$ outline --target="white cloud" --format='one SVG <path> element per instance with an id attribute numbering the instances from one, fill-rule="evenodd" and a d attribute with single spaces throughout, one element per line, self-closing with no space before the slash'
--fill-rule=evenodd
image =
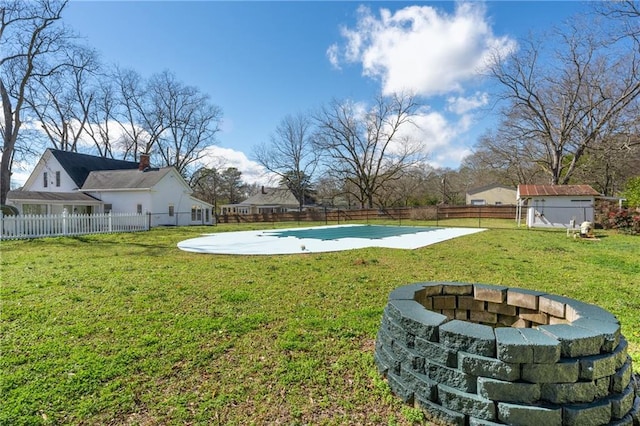
<path id="1" fill-rule="evenodd" d="M 436 168 L 457 168 L 457 165 L 461 163 L 464 158 L 473 153 L 469 148 L 465 147 L 449 147 L 449 149 L 441 151 L 431 157 L 428 162 L 432 167 Z M 456 165 L 456 167 L 451 166 Z"/>
<path id="2" fill-rule="evenodd" d="M 336 69 L 340 70 L 341 68 L 339 62 L 339 49 L 338 45 L 334 43 L 327 49 L 326 54 L 332 66 Z"/>
<path id="3" fill-rule="evenodd" d="M 480 3 L 459 3 L 451 16 L 430 6 L 412 6 L 401 9 L 393 13 L 387 9 L 379 9 L 380 17 L 374 16 L 369 8 L 363 6 L 359 7 L 359 17 L 355 29 L 343 28 L 342 33 L 345 40 L 344 48 L 340 49 L 335 45 L 329 48 L 327 55 L 334 66 L 340 66 L 340 59 L 349 63 L 362 63 L 364 75 L 381 79 L 383 94 L 406 91 L 426 96 L 436 95 L 462 91 L 463 84 L 476 78 L 496 52 L 503 55 L 516 47 L 515 41 L 507 37 L 495 37 L 486 18 L 484 6 Z"/>
<path id="4" fill-rule="evenodd" d="M 454 116 L 453 118 L 439 112 L 424 109 L 412 118 L 414 126 L 406 126 L 402 128 L 399 136 L 408 137 L 412 140 L 422 144 L 424 152 L 428 155 L 428 164 L 436 168 L 449 167 L 456 168 L 462 159 L 471 153 L 470 149 L 463 145 L 467 139 L 466 134 L 474 123 L 473 119 L 470 115 Z"/>
<path id="5" fill-rule="evenodd" d="M 11 189 L 16 189 L 22 187 L 25 183 L 31 173 L 31 169 L 33 169 L 34 165 L 27 165 L 31 168 L 27 171 L 27 169 L 22 167 L 17 167 L 14 163 L 11 178 Z"/>
<path id="6" fill-rule="evenodd" d="M 210 146 L 205 151 L 204 157 L 200 160 L 200 164 L 205 167 L 221 169 L 232 167 L 237 168 L 242 174 L 242 180 L 248 183 L 269 184 L 273 183 L 274 177 L 268 174 L 261 165 L 251 160 L 242 152 L 231 149 L 218 146 Z"/>
<path id="7" fill-rule="evenodd" d="M 489 95 L 485 92 L 476 92 L 473 96 L 469 97 L 465 97 L 461 96 L 447 98 L 447 110 L 455 113 L 461 115 L 473 110 L 487 105 L 489 101 Z"/>

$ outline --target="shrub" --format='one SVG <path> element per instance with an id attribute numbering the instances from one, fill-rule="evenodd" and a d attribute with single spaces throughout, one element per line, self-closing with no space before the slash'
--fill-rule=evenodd
<path id="1" fill-rule="evenodd" d="M 18 209 L 16 207 L 8 205 L 0 205 L 0 210 L 4 216 L 11 216 L 18 215 L 19 213 Z"/>
<path id="2" fill-rule="evenodd" d="M 626 198 L 628 207 L 640 207 L 640 175 L 628 181 L 625 187 L 625 189 L 622 195 Z"/>
<path id="3" fill-rule="evenodd" d="M 605 228 L 612 229 L 616 229 L 622 232 L 634 235 L 640 235 L 640 210 L 636 209 L 636 210 L 621 208 L 613 210 L 610 210 L 608 214 L 607 219 L 603 225 Z"/>

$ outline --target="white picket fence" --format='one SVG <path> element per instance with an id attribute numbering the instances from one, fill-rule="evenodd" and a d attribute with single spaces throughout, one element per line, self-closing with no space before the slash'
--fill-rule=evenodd
<path id="1" fill-rule="evenodd" d="M 149 214 L 121 213 L 93 214 L 69 214 L 65 212 L 59 215 L 31 215 L 3 216 L 0 212 L 0 239 L 26 239 L 59 236 L 69 236 L 104 233 L 133 232 L 149 230 Z"/>

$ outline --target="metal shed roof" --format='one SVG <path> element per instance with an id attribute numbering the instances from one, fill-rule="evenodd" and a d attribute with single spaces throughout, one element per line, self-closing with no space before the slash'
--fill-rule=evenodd
<path id="1" fill-rule="evenodd" d="M 601 195 L 589 185 L 518 185 L 518 194 L 519 198 L 525 198 L 537 196 L 544 196 L 548 197 L 559 196 L 596 196 Z"/>

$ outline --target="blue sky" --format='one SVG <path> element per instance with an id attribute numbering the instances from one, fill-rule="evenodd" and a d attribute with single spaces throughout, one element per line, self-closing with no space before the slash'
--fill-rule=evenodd
<path id="1" fill-rule="evenodd" d="M 259 180 L 260 169 L 250 160 L 253 147 L 267 140 L 285 115 L 312 110 L 335 98 L 367 103 L 378 93 L 404 88 L 419 93 L 423 105 L 420 121 L 421 137 L 428 142 L 431 163 L 435 166 L 457 168 L 462 158 L 470 152 L 479 135 L 495 123 L 495 117 L 488 107 L 491 102 L 489 83 L 477 74 L 489 49 L 515 50 L 518 38 L 562 24 L 575 13 L 590 7 L 582 2 L 333 2 L 268 2 L 88 1 L 72 0 L 64 15 L 65 23 L 86 39 L 86 43 L 97 50 L 105 63 L 133 69 L 145 77 L 167 69 L 175 73 L 178 79 L 207 93 L 224 112 L 224 122 L 217 146 L 207 160 L 210 165 L 237 166 L 249 182 Z"/>

